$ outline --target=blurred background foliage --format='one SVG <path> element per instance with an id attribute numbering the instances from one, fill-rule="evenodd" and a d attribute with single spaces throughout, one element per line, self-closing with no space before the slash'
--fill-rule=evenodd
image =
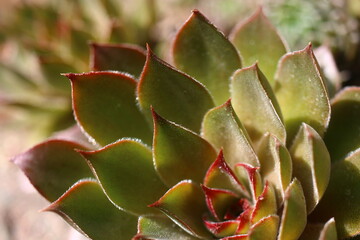
<path id="1" fill-rule="evenodd" d="M 71 107 L 70 84 L 60 73 L 90 71 L 89 62 L 90 54 L 89 43 L 133 43 L 144 47 L 147 42 L 163 59 L 169 59 L 169 50 L 172 39 L 177 30 L 190 14 L 192 9 L 197 8 L 226 34 L 241 20 L 248 16 L 260 5 L 287 41 L 291 50 L 298 50 L 303 48 L 311 41 L 315 47 L 321 47 L 327 51 L 319 51 L 319 57 L 324 58 L 321 62 L 328 76 L 342 81 L 344 85 L 356 84 L 360 86 L 360 57 L 359 38 L 360 0 L 171 0 L 14 0 L 0 0 L 0 165 L 0 178 L 8 179 L 0 183 L 3 193 L 0 198 L 0 225 L 0 239 L 10 240 L 21 239 L 62 239 L 81 238 L 68 232 L 69 237 L 59 233 L 66 228 L 60 219 L 50 221 L 59 221 L 59 232 L 52 228 L 52 233 L 47 232 L 47 218 L 43 219 L 43 215 L 33 210 L 29 216 L 29 198 L 24 199 L 24 194 L 31 194 L 31 189 L 22 180 L 14 182 L 14 174 L 18 173 L 7 161 L 10 156 L 20 152 L 37 142 L 61 130 L 71 127 L 74 123 Z M 39 223 L 40 231 L 28 226 L 35 218 Z M 38 210 L 45 203 L 31 195 Z M 43 235 L 33 235 L 37 232 Z M 332 57 L 331 52 L 335 58 L 335 63 Z"/>

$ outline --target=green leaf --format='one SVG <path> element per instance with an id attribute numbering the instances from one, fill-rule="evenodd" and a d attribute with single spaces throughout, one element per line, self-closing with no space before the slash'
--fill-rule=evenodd
<path id="1" fill-rule="evenodd" d="M 139 218 L 138 225 L 138 233 L 135 239 L 145 239 L 168 240 L 193 240 L 200 239 L 190 235 L 184 231 L 172 222 L 169 218 L 165 217 L 155 216 L 143 216 Z"/>
<path id="2" fill-rule="evenodd" d="M 267 182 L 263 190 L 263 191 L 258 199 L 255 204 L 254 209 L 251 215 L 251 223 L 255 223 L 259 221 L 263 218 L 277 213 L 277 206 L 275 193 L 272 187 Z M 277 233 L 277 228 L 276 231 Z"/>
<path id="3" fill-rule="evenodd" d="M 331 175 L 329 185 L 321 201 L 310 217 L 315 221 L 326 221 L 331 218 L 334 217 L 336 221 L 336 227 L 339 239 L 351 237 L 360 234 L 360 205 L 358 204 L 360 200 L 360 149 L 359 149 L 349 154 L 344 160 L 334 163 L 331 170 Z"/>
<path id="4" fill-rule="evenodd" d="M 214 148 L 205 140 L 195 133 L 190 131 L 163 118 L 153 111 L 154 127 L 153 155 L 154 159 L 155 167 L 161 178 L 168 186 L 172 186 L 184 179 L 189 179 L 199 183 L 201 183 L 210 165 L 215 161 L 217 154 Z"/>
<path id="5" fill-rule="evenodd" d="M 263 240 L 266 235 L 266 240 L 276 240 L 277 235 L 278 231 L 279 221 L 279 217 L 276 215 L 271 215 L 261 219 L 261 220 L 252 226 L 249 233 L 249 240 Z"/>
<path id="6" fill-rule="evenodd" d="M 281 205 L 284 199 L 285 191 L 290 183 L 292 178 L 292 160 L 288 151 L 286 147 L 274 136 L 270 134 L 264 135 L 264 137 L 259 146 L 258 152 L 259 152 L 258 156 L 260 163 L 261 168 L 260 169 L 261 176 L 267 181 L 271 183 L 275 190 L 278 204 Z"/>
<path id="7" fill-rule="evenodd" d="M 304 194 L 302 189 L 301 184 L 295 177 L 291 183 L 286 191 L 285 196 L 284 206 L 280 226 L 278 240 L 297 240 L 302 233 L 305 228 L 307 221 L 306 204 Z"/>
<path id="8" fill-rule="evenodd" d="M 218 107 L 211 109 L 205 116 L 202 125 L 202 129 L 201 133 L 203 137 L 215 146 L 219 150 L 223 148 L 225 159 L 233 170 L 236 164 L 240 162 L 247 163 L 253 166 L 260 166 L 256 155 L 249 141 L 246 131 L 237 117 L 233 109 L 230 100 Z"/>
<path id="9" fill-rule="evenodd" d="M 146 143 L 151 143 L 152 135 L 148 124 L 136 104 L 135 93 L 136 81 L 130 77 L 121 73 L 109 72 L 92 72 L 81 74 L 67 74 L 66 76 L 70 79 L 72 84 L 73 106 L 75 115 L 78 122 L 84 130 L 100 144 L 105 145 L 124 137 L 138 138 L 142 140 Z"/>
<path id="10" fill-rule="evenodd" d="M 236 49 L 224 35 L 213 25 L 197 10 L 193 10 L 193 13 L 182 27 L 177 34 L 173 47 L 173 59 L 176 67 L 189 74 L 202 83 L 208 88 L 214 98 L 216 105 L 222 104 L 224 102 L 229 98 L 229 81 L 230 77 L 235 70 L 241 67 L 241 61 L 238 53 Z"/>
<path id="11" fill-rule="evenodd" d="M 155 56 L 148 47 L 148 53 L 146 63 L 140 78 L 140 82 L 138 86 L 138 98 L 141 109 L 151 121 L 151 116 L 150 105 L 162 116 L 167 119 L 183 126 L 195 132 L 199 132 L 203 117 L 208 110 L 214 106 L 214 104 L 211 96 L 204 86 L 190 77 L 178 71 Z"/>
<path id="12" fill-rule="evenodd" d="M 330 156 L 324 142 L 317 132 L 307 124 L 303 123 L 290 149 L 290 153 L 292 157 L 293 165 L 293 174 L 302 184 L 306 201 L 307 213 L 309 214 L 317 205 L 324 193 L 328 185 L 330 177 L 330 171 L 331 163 Z"/>
<path id="13" fill-rule="evenodd" d="M 55 212 L 65 219 L 70 225 L 90 238 L 94 240 L 118 240 L 120 236 L 125 239 L 130 239 L 136 233 L 137 217 L 133 216 L 118 209 L 107 199 L 98 183 L 94 181 L 83 180 L 78 182 L 73 186 L 62 196 L 48 207 L 44 210 Z"/>
<path id="14" fill-rule="evenodd" d="M 129 73 L 136 77 L 139 77 L 142 71 L 146 58 L 145 50 L 135 45 L 125 44 L 102 44 L 92 43 L 91 46 L 91 69 L 94 71 L 115 70 Z"/>
<path id="15" fill-rule="evenodd" d="M 240 120 L 244 125 L 251 138 L 253 143 L 258 143 L 261 137 L 268 132 L 276 136 L 281 142 L 285 143 L 286 135 L 286 131 L 282 119 L 280 108 L 273 92 L 266 78 L 259 69 L 257 63 L 249 67 L 241 69 L 235 72 L 232 77 L 231 88 L 231 94 L 233 106 L 236 113 Z"/>
<path id="16" fill-rule="evenodd" d="M 327 146 L 333 161 L 337 161 L 342 159 L 350 152 L 360 147 L 360 87 L 347 87 L 340 92 L 336 96 L 332 101 L 331 105 L 332 109 L 330 123 L 325 135 L 324 140 Z"/>
<path id="17" fill-rule="evenodd" d="M 158 208 L 162 211 L 174 221 L 178 225 L 183 229 L 191 234 L 196 237 L 203 239 L 211 238 L 210 234 L 205 227 L 203 223 L 203 217 L 207 210 L 205 199 L 204 195 L 199 185 L 195 184 L 190 181 L 182 181 L 169 190 L 165 195 L 161 197 L 158 201 L 150 206 Z"/>
<path id="18" fill-rule="evenodd" d="M 81 153 L 89 162 L 106 194 L 113 203 L 128 212 L 138 215 L 150 213 L 155 213 L 157 212 L 147 206 L 157 200 L 167 189 L 160 179 L 155 171 L 153 166 L 151 150 L 138 142 L 130 140 L 121 140 L 96 151 L 90 152 L 86 152 L 82 151 Z"/>
<path id="19" fill-rule="evenodd" d="M 287 48 L 281 37 L 280 37 L 275 28 L 264 14 L 260 7 L 251 17 L 234 28 L 234 29 L 230 35 L 230 40 L 234 43 L 235 47 L 239 50 L 242 57 L 244 66 L 249 66 L 257 62 L 265 75 L 269 81 L 270 85 L 274 88 L 274 76 L 277 66 L 277 64 L 281 56 L 287 52 Z"/>
<path id="20" fill-rule="evenodd" d="M 38 192 L 48 200 L 53 201 L 57 199 L 76 182 L 80 179 L 94 177 L 90 169 L 80 154 L 73 149 L 88 149 L 83 146 L 76 143 L 62 140 L 48 140 L 32 148 L 26 152 L 14 157 L 12 160 L 25 174 L 33 185 L 38 191 Z"/>
<path id="21" fill-rule="evenodd" d="M 302 122 L 306 123 L 312 127 L 322 136 L 329 123 L 330 117 L 330 105 L 325 86 L 316 60 L 313 53 L 311 43 L 306 48 L 300 51 L 290 53 L 284 56 L 280 61 L 276 77 L 275 93 L 280 105 L 284 119 L 288 137 L 286 142 L 291 143 Z"/>
<path id="22" fill-rule="evenodd" d="M 334 218 L 331 218 L 328 222 L 324 223 L 308 223 L 304 231 L 300 237 L 299 240 L 337 240 L 337 233 Z"/>
<path id="23" fill-rule="evenodd" d="M 326 223 L 320 234 L 319 240 L 336 240 L 338 239 L 337 236 L 336 224 L 334 218 L 332 218 Z"/>

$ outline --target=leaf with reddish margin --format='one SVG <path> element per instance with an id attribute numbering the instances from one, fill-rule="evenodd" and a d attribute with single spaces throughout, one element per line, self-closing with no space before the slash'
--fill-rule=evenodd
<path id="1" fill-rule="evenodd" d="M 327 130 L 325 134 L 324 140 L 327 146 L 330 153 L 332 162 L 336 161 L 341 160 L 350 152 L 355 150 L 360 147 L 360 87 L 347 87 L 338 93 L 332 101 L 331 105 L 332 109 L 330 122 Z"/>
<path id="2" fill-rule="evenodd" d="M 211 231 L 214 236 L 218 238 L 223 237 L 234 235 L 240 224 L 240 221 L 238 220 L 231 220 L 220 222 L 213 222 L 205 220 L 204 222 L 208 230 Z"/>
<path id="3" fill-rule="evenodd" d="M 307 218 L 305 197 L 302 188 L 301 183 L 295 178 L 290 184 L 287 189 L 285 193 L 284 205 L 281 220 L 279 232 L 278 240 L 297 240 L 300 236 L 305 228 L 307 222 Z"/>
<path id="4" fill-rule="evenodd" d="M 198 183 L 202 183 L 205 175 L 209 167 L 217 157 L 217 154 L 214 148 L 204 139 L 195 133 L 188 130 L 174 123 L 168 121 L 160 116 L 153 110 L 154 128 L 153 155 L 155 167 L 161 178 L 167 185 L 171 187 L 180 181 L 185 179 L 189 179 Z"/>
<path id="5" fill-rule="evenodd" d="M 11 159 L 25 174 L 33 185 L 43 197 L 50 201 L 53 201 L 57 199 L 76 182 L 80 179 L 94 177 L 89 167 L 80 154 L 73 149 L 82 149 L 86 150 L 87 148 L 79 144 L 73 142 L 62 140 L 48 140 Z"/>
<path id="6" fill-rule="evenodd" d="M 195 240 L 200 238 L 192 236 L 184 231 L 172 222 L 169 218 L 162 216 L 140 216 L 138 222 L 138 232 L 134 240 L 150 239 L 157 240 Z"/>
<path id="7" fill-rule="evenodd" d="M 163 212 L 170 218 L 178 225 L 187 232 L 196 237 L 203 239 L 211 238 L 211 234 L 208 232 L 203 223 L 203 216 L 207 211 L 204 195 L 199 185 L 194 183 L 189 180 L 185 180 L 180 182 L 169 190 L 157 201 L 149 207 L 154 207 L 159 209 Z"/>
<path id="8" fill-rule="evenodd" d="M 227 237 L 226 237 L 219 240 L 249 240 L 249 239 L 247 234 L 240 234 L 242 235 L 238 235 Z"/>
<path id="9" fill-rule="evenodd" d="M 139 77 L 142 71 L 146 58 L 145 49 L 142 48 L 135 45 L 125 44 L 103 44 L 93 43 L 90 45 L 91 49 L 90 56 L 91 62 L 90 61 L 92 71 L 104 71 L 108 70 L 125 72 L 131 74 L 137 78 Z"/>
<path id="10" fill-rule="evenodd" d="M 259 173 L 259 167 L 254 167 L 248 164 L 242 163 L 238 163 L 240 164 L 235 165 L 235 173 L 239 176 L 244 176 L 246 175 L 248 180 L 249 186 L 247 187 L 251 190 L 252 198 L 255 202 L 256 201 L 263 191 L 263 186 L 262 179 Z"/>
<path id="11" fill-rule="evenodd" d="M 258 151 L 258 155 L 261 167 L 260 172 L 261 176 L 273 186 L 276 193 L 277 202 L 279 206 L 282 205 L 286 188 L 287 188 L 291 181 L 292 177 L 292 160 L 290 154 L 284 144 L 283 144 L 274 136 L 270 134 L 266 134 L 259 145 Z"/>
<path id="12" fill-rule="evenodd" d="M 276 136 L 281 142 L 285 143 L 286 139 L 286 131 L 282 119 L 281 110 L 273 92 L 266 78 L 260 70 L 257 64 L 252 65 L 252 66 L 238 70 L 233 74 L 231 84 L 231 93 L 232 101 L 235 112 L 245 127 L 254 144 L 258 143 L 263 135 L 268 132 Z"/>
<path id="13" fill-rule="evenodd" d="M 249 240 L 263 240 L 266 235 L 266 240 L 276 240 L 278 232 L 279 222 L 279 217 L 276 215 L 272 215 L 265 217 L 252 226 L 249 232 Z"/>
<path id="14" fill-rule="evenodd" d="M 255 204 L 254 209 L 251 215 L 251 223 L 255 223 L 259 221 L 263 218 L 277 213 L 277 206 L 275 193 L 272 187 L 267 182 L 261 194 Z"/>
<path id="15" fill-rule="evenodd" d="M 256 155 L 250 143 L 250 141 L 246 131 L 237 117 L 232 107 L 230 100 L 229 99 L 226 103 L 207 112 L 203 120 L 201 134 L 204 138 L 214 145 L 218 150 L 223 149 L 226 160 L 232 169 L 237 163 L 241 162 L 248 163 L 254 166 L 260 166 Z"/>
<path id="16" fill-rule="evenodd" d="M 322 137 L 327 127 L 330 119 L 330 105 L 326 90 L 320 71 L 320 69 L 313 53 L 311 44 L 302 50 L 286 54 L 285 56 L 281 58 L 276 75 L 276 80 L 275 93 L 282 111 L 287 132 L 287 143 L 291 143 L 301 124 L 304 122 L 311 126 L 312 126 Z"/>
<path id="17" fill-rule="evenodd" d="M 244 66 L 249 66 L 258 61 L 260 67 L 269 81 L 270 85 L 274 88 L 274 76 L 277 66 L 278 61 L 288 50 L 284 42 L 278 33 L 275 28 L 264 14 L 260 7 L 253 15 L 243 22 L 236 26 L 230 35 L 230 39 L 240 52 L 242 57 Z"/>
<path id="18" fill-rule="evenodd" d="M 66 193 L 44 210 L 54 212 L 58 214 L 72 226 L 79 231 L 88 237 L 94 240 L 118 240 L 120 236 L 125 239 L 129 239 L 136 234 L 137 217 L 134 216 L 118 209 L 107 199 L 98 183 L 94 181 L 82 180 L 73 185 Z"/>
<path id="19" fill-rule="evenodd" d="M 202 188 L 204 192 L 206 200 L 206 203 L 209 210 L 214 218 L 219 221 L 222 220 L 229 209 L 229 206 L 231 206 L 240 200 L 238 199 L 237 195 L 230 191 L 226 190 L 211 188 L 202 185 Z"/>
<path id="20" fill-rule="evenodd" d="M 307 213 L 310 214 L 319 202 L 329 184 L 331 163 L 330 156 L 324 142 L 317 132 L 307 124 L 303 123 L 297 135 L 296 136 L 290 149 L 290 153 L 292 157 L 293 167 L 293 176 L 297 178 L 302 184 L 306 201 Z"/>
<path id="21" fill-rule="evenodd" d="M 123 137 L 138 138 L 142 140 L 146 143 L 151 143 L 152 135 L 149 125 L 140 111 L 137 106 L 135 97 L 136 81 L 132 78 L 124 74 L 112 72 L 91 72 L 82 74 L 69 74 L 65 75 L 71 80 L 72 85 L 73 107 L 77 121 L 80 125 L 90 136 L 94 138 L 97 143 L 104 145 L 111 143 Z"/>
<path id="22" fill-rule="evenodd" d="M 203 117 L 208 110 L 214 106 L 214 104 L 211 96 L 207 89 L 200 83 L 189 76 L 182 73 L 177 70 L 163 61 L 156 57 L 148 47 L 147 59 L 137 89 L 138 99 L 141 109 L 148 118 L 149 122 L 151 121 L 151 116 L 150 105 L 162 116 L 167 119 L 183 126 L 195 132 L 199 132 Z"/>
<path id="23" fill-rule="evenodd" d="M 218 157 L 210 167 L 207 172 L 204 179 L 204 186 L 211 188 L 225 189 L 236 193 L 241 195 L 239 196 L 248 195 L 246 188 L 241 184 L 237 178 L 234 173 L 226 162 L 224 158 L 223 152 L 224 151 L 220 150 Z"/>
<path id="24" fill-rule="evenodd" d="M 167 188 L 161 181 L 154 169 L 153 164 L 151 150 L 145 146 L 138 142 L 130 140 L 121 140 L 96 151 L 88 152 L 81 151 L 80 153 L 88 160 L 90 165 L 97 177 L 105 193 L 114 204 L 128 212 L 132 213 L 136 215 L 151 214 L 158 213 L 154 209 L 146 207 L 155 201 L 166 192 Z"/>
<path id="25" fill-rule="evenodd" d="M 208 88 L 214 98 L 216 105 L 222 104 L 224 102 L 229 98 L 229 81 L 230 77 L 235 70 L 241 67 L 241 61 L 238 53 L 236 49 L 224 35 L 213 25 L 197 10 L 193 10 L 193 13 L 179 31 L 176 36 L 173 47 L 173 60 L 176 67 L 189 74 L 202 83 Z"/>
<path id="26" fill-rule="evenodd" d="M 349 238 L 360 234 L 360 204 L 359 206 L 360 198 L 360 148 L 349 154 L 344 160 L 336 162 L 332 165 L 330 181 L 327 189 L 322 199 L 314 211 L 310 216 L 311 221 L 320 221 L 324 222 L 333 217 L 336 219 L 336 227 L 339 239 Z"/>

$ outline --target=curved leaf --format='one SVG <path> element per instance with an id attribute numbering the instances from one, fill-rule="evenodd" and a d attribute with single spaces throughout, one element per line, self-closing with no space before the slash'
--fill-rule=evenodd
<path id="1" fill-rule="evenodd" d="M 328 185 L 330 177 L 330 171 L 331 163 L 330 156 L 322 139 L 315 130 L 308 125 L 303 123 L 290 149 L 290 153 L 293 161 L 293 174 L 302 184 L 305 197 L 307 210 L 308 214 L 315 208 L 323 195 Z"/>
<path id="2" fill-rule="evenodd" d="M 129 239 L 136 234 L 137 217 L 124 212 L 118 209 L 107 199 L 98 183 L 94 181 L 83 180 L 78 182 L 73 186 L 62 196 L 48 207 L 44 210 L 55 212 L 65 219 L 68 223 L 88 237 L 94 240 L 118 240 L 120 236 L 125 239 Z"/>
<path id="3" fill-rule="evenodd" d="M 334 217 L 336 221 L 336 227 L 339 239 L 351 237 L 360 234 L 360 205 L 358 204 L 360 200 L 360 148 L 350 154 L 344 160 L 334 163 L 331 170 L 331 176 L 328 188 L 319 204 L 311 216 L 312 219 L 318 221 L 326 221 L 331 218 Z"/>
<path id="4" fill-rule="evenodd" d="M 94 43 L 90 45 L 91 49 L 90 63 L 92 71 L 102 71 L 107 70 L 120 71 L 124 72 L 129 73 L 136 77 L 139 77 L 142 71 L 146 58 L 145 50 L 135 45 L 125 44 L 100 44 Z"/>
<path id="5" fill-rule="evenodd" d="M 252 226 L 249 233 L 249 240 L 263 240 L 266 235 L 266 240 L 276 240 L 279 224 L 279 217 L 276 215 L 271 215 L 261 219 L 261 220 Z"/>
<path id="6" fill-rule="evenodd" d="M 327 146 L 333 161 L 341 160 L 350 152 L 360 147 L 360 87 L 349 87 L 344 89 L 339 93 L 336 96 L 332 101 L 331 105 L 332 109 L 331 117 L 329 125 L 325 135 L 324 140 Z"/>
<path id="7" fill-rule="evenodd" d="M 280 105 L 284 119 L 288 137 L 286 142 L 291 143 L 302 122 L 306 123 L 312 127 L 322 136 L 327 128 L 330 118 L 330 105 L 326 89 L 323 82 L 318 65 L 313 53 L 311 43 L 306 48 L 300 51 L 290 53 L 284 56 L 280 61 L 276 77 L 275 93 Z"/>
<path id="8" fill-rule="evenodd" d="M 255 204 L 254 209 L 251 215 L 251 223 L 255 223 L 259 221 L 263 218 L 277 213 L 277 206 L 275 193 L 272 187 L 267 183 L 266 184 L 261 194 Z"/>
<path id="9" fill-rule="evenodd" d="M 193 13 L 182 27 L 177 34 L 173 47 L 173 59 L 176 67 L 189 74 L 202 83 L 209 89 L 217 105 L 221 104 L 229 98 L 229 81 L 230 77 L 235 70 L 241 67 L 241 61 L 238 52 L 228 39 L 197 10 L 193 10 Z"/>
<path id="10" fill-rule="evenodd" d="M 167 189 L 160 179 L 155 171 L 153 166 L 151 150 L 138 142 L 129 140 L 122 140 L 96 151 L 90 152 L 81 151 L 81 153 L 89 162 L 106 194 L 113 203 L 128 212 L 138 215 L 149 213 L 157 213 L 151 208 L 146 207 L 157 200 Z"/>
<path id="11" fill-rule="evenodd" d="M 278 240 L 297 240 L 300 236 L 305 228 L 307 221 L 306 204 L 304 194 L 300 182 L 295 178 L 291 183 L 286 191 L 285 196 L 284 206 L 280 226 Z"/>
<path id="12" fill-rule="evenodd" d="M 277 66 L 278 61 L 287 51 L 287 47 L 275 28 L 264 14 L 260 7 L 250 18 L 236 26 L 230 35 L 230 40 L 234 43 L 235 47 L 239 50 L 242 57 L 244 66 L 249 66 L 257 62 L 267 78 L 271 86 L 274 87 L 274 76 Z"/>
<path id="13" fill-rule="evenodd" d="M 105 145 L 124 137 L 130 137 L 142 139 L 145 143 L 151 143 L 152 135 L 148 124 L 137 106 L 135 97 L 136 81 L 130 77 L 121 73 L 109 72 L 92 72 L 81 74 L 67 74 L 66 76 L 71 80 L 72 86 L 73 105 L 74 113 L 78 122 L 84 130 L 100 144 Z"/>
<path id="14" fill-rule="evenodd" d="M 261 168 L 260 169 L 261 176 L 267 181 L 272 184 L 276 193 L 277 201 L 278 204 L 281 205 L 284 199 L 285 191 L 290 183 L 292 178 L 292 160 L 290 155 L 288 151 L 284 145 L 274 136 L 270 134 L 266 134 L 262 140 L 259 146 L 258 155 L 260 163 Z"/>
<path id="15" fill-rule="evenodd" d="M 170 219 L 166 217 L 154 216 L 143 216 L 139 218 L 138 225 L 138 234 L 134 239 L 138 240 L 142 239 L 163 240 L 193 240 L 200 239 L 190 235 L 174 224 Z"/>
<path id="16" fill-rule="evenodd" d="M 199 132 L 202 119 L 207 111 L 214 106 L 214 104 L 211 96 L 204 86 L 190 77 L 178 71 L 155 56 L 148 47 L 147 59 L 140 80 L 137 91 L 139 103 L 142 110 L 147 115 L 149 122 L 151 119 L 151 115 L 150 106 L 157 110 L 160 115 L 167 119 L 183 126 L 195 132 Z"/>
<path id="17" fill-rule="evenodd" d="M 237 117 L 233 109 L 230 100 L 224 104 L 208 111 L 203 120 L 201 133 L 203 137 L 215 146 L 218 150 L 223 148 L 225 159 L 233 170 L 236 164 L 240 162 L 247 163 L 253 166 L 260 166 L 256 155 L 248 139 L 249 139 L 246 131 Z"/>
<path id="18" fill-rule="evenodd" d="M 187 232 L 197 237 L 202 239 L 206 239 L 211 237 L 210 233 L 208 232 L 203 223 L 203 216 L 207 211 L 204 195 L 200 187 L 190 181 L 182 181 L 169 190 L 165 195 L 161 197 L 158 201 L 151 205 L 151 207 L 155 207 L 160 209 L 162 211 L 168 216 L 178 225 Z"/>
<path id="19" fill-rule="evenodd" d="M 94 177 L 89 167 L 79 153 L 73 149 L 88 149 L 83 146 L 73 142 L 61 140 L 48 140 L 32 148 L 26 152 L 12 158 L 12 161 L 23 171 L 30 181 L 40 194 L 50 201 L 56 200 L 76 182 L 81 179 Z"/>
<path id="20" fill-rule="evenodd" d="M 259 69 L 257 63 L 249 67 L 241 69 L 235 72 L 232 77 L 231 86 L 231 93 L 232 101 L 235 112 L 245 127 L 253 143 L 258 143 L 261 137 L 268 132 L 276 136 L 280 141 L 285 142 L 286 136 L 286 132 L 284 124 L 282 122 L 282 117 L 279 105 L 271 88 L 265 77 Z"/>
<path id="21" fill-rule="evenodd" d="M 196 134 L 180 126 L 166 120 L 153 111 L 154 127 L 153 156 L 156 169 L 162 179 L 168 186 L 172 186 L 184 179 L 189 179 L 198 183 L 202 182 L 207 170 L 217 157 L 217 154 L 213 147 L 205 140 Z"/>

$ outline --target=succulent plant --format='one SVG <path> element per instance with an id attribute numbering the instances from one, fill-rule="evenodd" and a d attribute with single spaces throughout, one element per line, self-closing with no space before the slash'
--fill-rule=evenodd
<path id="1" fill-rule="evenodd" d="M 92 64 L 94 72 L 65 74 L 71 81 L 73 110 L 77 123 L 91 143 L 50 139 L 17 156 L 12 159 L 24 172 L 39 193 L 53 203 L 43 210 L 58 213 L 72 226 L 92 239 L 182 239 L 186 240 L 199 239 L 267 239 L 289 240 L 294 239 L 335 239 L 356 238 L 360 231 L 359 199 L 360 165 L 360 87 L 350 87 L 340 90 L 330 101 L 326 81 L 322 74 L 310 44 L 302 50 L 291 52 L 260 9 L 248 19 L 236 26 L 228 39 L 198 11 L 194 10 L 190 17 L 177 33 L 172 50 L 172 66 L 155 55 L 148 45 L 147 50 L 127 45 L 94 45 Z"/>

